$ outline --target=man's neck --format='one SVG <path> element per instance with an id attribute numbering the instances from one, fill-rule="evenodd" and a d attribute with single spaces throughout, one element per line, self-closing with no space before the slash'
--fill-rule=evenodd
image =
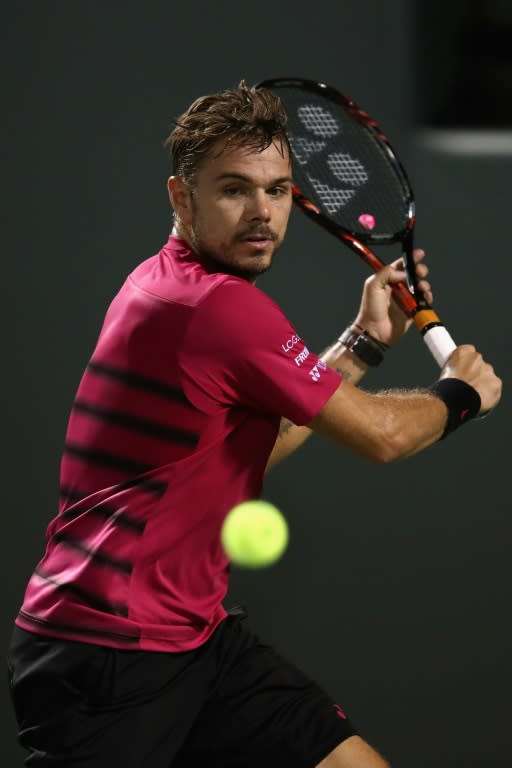
<path id="1" fill-rule="evenodd" d="M 192 251 L 197 256 L 198 260 L 208 264 L 210 269 L 214 271 L 222 272 L 236 276 L 252 284 L 256 284 L 257 275 L 248 274 L 244 274 L 226 267 L 226 265 L 219 261 L 213 256 L 207 253 L 202 253 L 197 250 L 193 243 L 190 235 L 184 226 L 180 223 L 175 223 L 171 232 L 171 235 L 178 237 L 186 242 L 189 247 Z"/>
<path id="2" fill-rule="evenodd" d="M 188 233 L 182 225 L 178 224 L 174 224 L 171 234 L 185 241 L 192 251 L 197 252 Z"/>

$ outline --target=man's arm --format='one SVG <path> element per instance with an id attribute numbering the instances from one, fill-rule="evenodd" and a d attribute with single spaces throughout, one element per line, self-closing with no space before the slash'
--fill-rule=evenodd
<path id="1" fill-rule="evenodd" d="M 391 300 L 391 283 L 404 279 L 404 274 L 400 259 L 377 274 L 372 276 L 365 281 L 359 312 L 356 321 L 357 326 L 372 332 L 373 336 L 388 345 L 399 339 L 409 329 L 411 322 Z M 358 384 L 368 369 L 358 356 L 345 348 L 338 340 L 321 355 L 320 359 L 339 372 L 345 380 L 354 386 Z M 287 419 L 282 418 L 277 439 L 268 461 L 266 471 L 268 471 L 302 445 L 312 435 L 312 430 L 307 426 L 297 426 Z M 416 264 L 416 272 L 420 287 L 428 301 L 432 301 L 430 285 L 425 279 L 429 270 L 422 262 L 424 252 L 418 248 L 414 253 Z"/>
<path id="2" fill-rule="evenodd" d="M 443 433 L 447 417 L 447 408 L 441 400 L 428 390 L 391 390 L 373 395 L 348 385 L 340 386 L 317 417 L 310 423 L 310 428 L 364 459 L 378 463 L 387 463 L 410 456 L 439 440 Z"/>
<path id="3" fill-rule="evenodd" d="M 450 411 L 441 398 L 428 390 L 393 390 L 372 394 L 359 390 L 356 386 L 368 368 L 356 355 L 345 349 L 339 342 L 322 354 L 323 361 L 341 372 L 345 379 L 315 419 L 307 427 L 298 427 L 285 420 L 281 424 L 281 429 L 267 466 L 268 470 L 294 451 L 315 431 L 369 460 L 384 463 L 412 455 L 437 441 L 444 433 Z M 391 299 L 391 284 L 404 279 L 403 264 L 398 260 L 366 280 L 359 312 L 355 324 L 369 332 L 372 339 L 386 346 L 394 343 L 408 330 L 412 321 L 404 316 Z M 501 381 L 473 347 L 466 345 L 455 349 L 439 377 L 455 379 L 471 386 L 480 395 L 482 412 L 492 409 L 501 398 Z M 421 263 L 424 252 L 417 249 L 414 253 L 420 289 L 429 303 L 433 300 L 430 285 L 425 279 L 429 269 Z M 462 403 L 459 411 L 465 410 Z"/>
<path id="4" fill-rule="evenodd" d="M 284 418 L 281 421 L 277 439 L 268 461 L 266 468 L 266 473 L 298 448 L 313 434 L 313 430 L 307 426 L 297 426 L 288 419 Z M 354 385 L 358 384 L 369 368 L 355 355 L 337 341 L 320 355 L 321 360 L 342 375 L 344 381 L 349 381 Z"/>
<path id="5" fill-rule="evenodd" d="M 498 403 L 501 395 L 501 381 L 494 373 L 493 369 L 471 345 L 462 345 L 455 350 L 441 373 L 440 381 L 447 378 L 462 383 L 461 403 L 449 404 L 429 390 L 392 390 L 371 394 L 361 391 L 347 383 L 340 386 L 310 425 L 313 430 L 329 438 L 363 458 L 380 463 L 386 463 L 413 455 L 440 439 L 445 432 L 450 407 L 462 423 L 464 418 L 459 416 L 464 409 L 464 386 L 468 385 L 479 394 L 481 413 L 490 410 Z"/>
<path id="6" fill-rule="evenodd" d="M 343 381 L 316 418 L 306 427 L 296 427 L 291 429 L 309 430 L 319 433 L 359 456 L 373 462 L 386 463 L 413 455 L 440 439 L 447 423 L 448 407 L 437 395 L 427 389 L 405 390 L 390 390 L 372 394 L 362 391 L 348 381 Z M 457 348 L 452 354 L 441 375 L 441 380 L 445 378 L 456 379 L 469 385 L 480 395 L 482 412 L 492 409 L 501 397 L 501 380 L 495 375 L 491 366 L 483 361 L 480 354 L 471 346 L 465 345 Z"/>

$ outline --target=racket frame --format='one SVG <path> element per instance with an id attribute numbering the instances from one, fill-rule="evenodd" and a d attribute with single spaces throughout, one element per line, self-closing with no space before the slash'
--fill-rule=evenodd
<path id="1" fill-rule="evenodd" d="M 386 265 L 368 246 L 401 243 L 407 282 L 395 284 L 392 288 L 395 299 L 404 312 L 412 318 L 421 310 L 429 310 L 435 315 L 418 288 L 413 253 L 413 232 L 416 220 L 414 195 L 407 173 L 385 134 L 373 118 L 351 98 L 323 82 L 300 78 L 283 77 L 262 80 L 256 84 L 254 88 L 295 88 L 326 96 L 330 100 L 338 104 L 355 120 L 361 123 L 378 140 L 380 148 L 384 150 L 398 177 L 401 181 L 407 208 L 406 225 L 397 233 L 381 235 L 370 233 L 357 233 L 341 226 L 324 214 L 316 204 L 306 197 L 298 186 L 294 185 L 292 191 L 294 203 L 308 216 L 327 231 L 344 242 L 376 272 Z"/>
<path id="2" fill-rule="evenodd" d="M 323 228 L 342 241 L 376 272 L 386 265 L 371 249 L 369 245 L 384 245 L 401 242 L 406 281 L 392 285 L 393 296 L 400 307 L 415 323 L 432 355 L 441 368 L 457 346 L 437 314 L 428 303 L 418 287 L 413 252 L 413 232 L 416 220 L 414 195 L 407 173 L 387 137 L 373 118 L 353 100 L 338 90 L 322 82 L 308 79 L 291 77 L 263 79 L 254 88 L 278 89 L 287 87 L 324 95 L 333 102 L 339 104 L 354 119 L 372 133 L 384 151 L 402 184 L 407 207 L 406 225 L 398 233 L 379 235 L 371 233 L 357 233 L 339 225 L 322 212 L 318 206 L 305 196 L 297 185 L 292 187 L 293 200 L 299 209 Z"/>

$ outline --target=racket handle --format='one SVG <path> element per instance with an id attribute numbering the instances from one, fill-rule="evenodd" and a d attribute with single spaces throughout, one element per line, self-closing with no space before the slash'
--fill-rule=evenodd
<path id="1" fill-rule="evenodd" d="M 422 332 L 424 340 L 431 353 L 438 364 L 442 369 L 450 355 L 457 346 L 444 326 L 441 324 L 432 327 Z M 482 411 L 473 418 L 476 420 L 480 420 L 486 417 L 491 413 L 493 409 Z"/>
<path id="2" fill-rule="evenodd" d="M 438 325 L 430 328 L 423 333 L 423 338 L 427 346 L 435 360 L 438 364 L 440 368 L 443 368 L 449 357 L 456 347 L 456 345 L 446 328 L 442 325 Z"/>
<path id="3" fill-rule="evenodd" d="M 428 348 L 440 368 L 443 368 L 451 354 L 457 346 L 451 336 L 434 311 L 431 308 L 419 310 L 414 317 L 414 322 L 416 326 L 421 333 Z"/>
<path id="4" fill-rule="evenodd" d="M 429 310 L 420 310 L 414 318 L 414 322 L 422 334 L 425 342 L 435 360 L 438 364 L 440 368 L 443 368 L 451 354 L 457 346 L 447 330 L 433 311 Z M 484 418 L 490 414 L 493 409 L 482 411 L 473 418 L 480 420 Z M 433 315 L 438 319 L 432 324 Z M 429 320 L 425 320 L 428 316 Z"/>

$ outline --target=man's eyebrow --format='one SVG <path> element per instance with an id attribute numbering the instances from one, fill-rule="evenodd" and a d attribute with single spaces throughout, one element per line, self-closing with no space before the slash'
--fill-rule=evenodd
<path id="1" fill-rule="evenodd" d="M 242 181 L 246 183 L 253 184 L 253 179 L 246 175 L 241 173 L 231 172 L 226 172 L 220 174 L 215 177 L 214 181 L 221 181 L 229 179 L 234 179 Z M 284 176 L 273 180 L 266 186 L 271 187 L 286 183 L 293 183 L 292 176 Z"/>

